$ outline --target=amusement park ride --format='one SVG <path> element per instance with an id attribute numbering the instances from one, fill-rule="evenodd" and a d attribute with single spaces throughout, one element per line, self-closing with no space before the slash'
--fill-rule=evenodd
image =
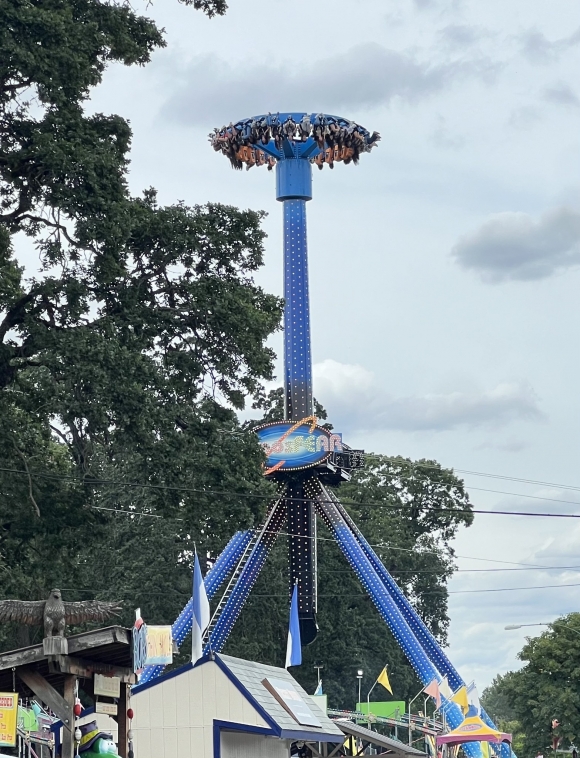
<path id="1" fill-rule="evenodd" d="M 370 152 L 380 137 L 352 121 L 326 114 L 284 113 L 243 120 L 210 134 L 211 145 L 229 158 L 234 168 L 265 165 L 276 170 L 276 198 L 283 203 L 284 225 L 284 358 L 285 420 L 260 427 L 256 432 L 267 454 L 266 475 L 277 482 L 278 490 L 261 528 L 235 533 L 204 580 L 209 599 L 216 596 L 221 585 L 229 578 L 205 636 L 206 650 L 221 651 L 280 531 L 287 531 L 289 538 L 290 588 L 297 584 L 302 643 L 309 644 L 317 635 L 316 544 L 316 516 L 320 517 L 333 534 L 335 540 L 424 685 L 445 679 L 454 693 L 465 684 L 438 643 L 329 487 L 349 479 L 351 470 L 364 466 L 364 452 L 351 449 L 340 437 L 319 426 L 313 412 L 313 400 L 307 258 L 306 202 L 312 199 L 312 165 L 333 167 L 335 162 L 356 163 L 362 153 Z M 191 599 L 172 627 L 174 640 L 181 646 L 192 629 L 192 603 Z M 444 697 L 442 710 L 451 729 L 464 721 L 460 706 Z M 161 674 L 162 666 L 148 666 L 140 679 L 141 684 Z M 464 744 L 464 752 L 471 758 L 481 757 L 480 743 Z M 501 745 L 501 758 L 510 757 L 510 747 Z M 495 725 L 482 709 L 481 717 L 490 727 Z"/>

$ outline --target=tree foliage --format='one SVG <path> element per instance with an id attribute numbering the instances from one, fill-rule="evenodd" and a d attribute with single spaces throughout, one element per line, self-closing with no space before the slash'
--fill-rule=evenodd
<path id="1" fill-rule="evenodd" d="M 264 509 L 261 497 L 243 497 L 244 491 L 260 492 L 264 485 L 260 476 L 261 452 L 253 437 L 241 436 L 235 412 L 272 372 L 273 354 L 265 342 L 281 319 L 281 302 L 255 285 L 252 277 L 263 261 L 262 213 L 220 205 L 159 207 L 154 189 L 131 198 L 126 181 L 131 132 L 121 115 L 86 114 L 85 102 L 108 64 L 143 65 L 164 41 L 160 29 L 125 3 L 77 0 L 19 2 L 0 0 L 0 488 L 0 568 L 3 572 L 3 595 L 27 598 L 45 596 L 51 586 L 86 587 L 89 593 L 119 593 L 119 584 L 107 583 L 117 568 L 126 578 L 132 569 L 120 541 L 136 550 L 135 536 L 156 516 L 174 520 L 173 535 L 163 532 L 169 555 L 184 561 L 196 538 L 212 556 L 236 527 L 252 524 Z M 39 268 L 27 275 L 18 254 L 26 237 L 38 252 Z M 226 9 L 223 0 L 196 0 L 191 4 L 211 16 Z M 217 504 L 209 490 L 235 488 L 242 497 Z M 113 515 L 118 509 L 150 514 L 136 519 Z M 94 572 L 99 552 L 108 569 Z M 106 543 L 120 545 L 116 556 Z"/>
<path id="2" fill-rule="evenodd" d="M 262 454 L 254 436 L 239 424 L 235 414 L 272 374 L 273 355 L 265 343 L 281 318 L 281 302 L 258 288 L 251 277 L 263 262 L 262 214 L 219 205 L 159 207 L 154 189 L 131 198 L 125 181 L 132 131 L 120 115 L 87 114 L 85 104 L 108 64 L 143 65 L 165 40 L 152 21 L 135 13 L 128 4 L 95 0 L 0 0 L 0 489 L 0 564 L 4 596 L 39 599 L 59 584 L 68 599 L 104 597 L 125 602 L 123 622 L 130 623 L 133 607 L 140 606 L 150 623 L 171 623 L 190 595 L 193 545 L 211 562 L 234 531 L 260 522 L 271 487 L 261 476 Z M 444 642 L 448 623 L 445 584 L 454 567 L 450 542 L 459 526 L 471 523 L 470 503 L 460 480 L 434 462 L 376 457 L 338 492 L 354 518 L 435 634 Z M 320 636 L 307 651 L 299 677 L 309 689 L 314 686 L 314 660 L 323 662 L 325 685 L 333 705 L 354 705 L 356 668 L 363 667 L 368 687 L 388 661 L 397 698 L 406 697 L 418 687 L 412 671 L 328 533 L 320 527 Z M 288 615 L 287 548 L 281 538 L 227 646 L 230 652 L 282 664 Z M 19 253 L 23 239 L 34 246 L 39 258 L 38 271 L 26 274 Z M 28 643 L 26 630 L 0 629 L 0 647 Z M 209 16 L 225 12 L 224 0 L 184 0 Z M 267 418 L 279 417 L 281 393 L 261 400 Z"/>
<path id="3" fill-rule="evenodd" d="M 560 746 L 564 749 L 580 740 L 580 703 L 578 699 L 578 683 L 580 675 L 580 613 L 572 613 L 559 619 L 551 625 L 551 629 L 537 637 L 529 638 L 518 656 L 525 664 L 521 669 L 496 678 L 491 686 L 484 692 L 484 702 L 486 706 L 490 705 L 491 713 L 515 724 L 521 735 L 524 754 L 533 755 L 539 750 L 544 751 L 552 746 L 553 736 L 560 738 Z M 552 724 L 555 718 L 560 725 L 553 731 Z"/>
<path id="4" fill-rule="evenodd" d="M 497 675 L 489 686 L 483 692 L 481 696 L 481 703 L 496 725 L 499 730 L 512 735 L 512 747 L 517 756 L 523 756 L 530 753 L 526 748 L 523 731 L 508 688 L 514 672 L 509 672 L 504 675 Z"/>

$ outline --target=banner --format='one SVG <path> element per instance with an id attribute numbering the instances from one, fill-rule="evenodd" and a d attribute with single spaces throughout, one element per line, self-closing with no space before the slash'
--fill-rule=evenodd
<path id="1" fill-rule="evenodd" d="M 161 665 L 165 666 L 173 663 L 173 644 L 171 626 L 147 626 L 147 652 L 146 665 Z"/>
<path id="2" fill-rule="evenodd" d="M 15 747 L 17 738 L 18 698 L 18 693 L 0 693 L 0 746 L 5 747 Z"/>
<path id="3" fill-rule="evenodd" d="M 331 432 L 317 425 L 315 417 L 309 417 L 297 422 L 287 421 L 273 422 L 254 428 L 260 444 L 263 448 L 266 456 L 266 474 L 271 473 L 276 470 L 287 471 L 296 471 L 314 467 L 327 460 L 333 453 L 343 452 L 342 435 Z"/>

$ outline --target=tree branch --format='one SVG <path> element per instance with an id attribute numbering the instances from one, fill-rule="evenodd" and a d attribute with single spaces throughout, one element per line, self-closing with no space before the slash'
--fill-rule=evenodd
<path id="1" fill-rule="evenodd" d="M 60 231 L 68 242 L 74 247 L 82 247 L 79 243 L 70 236 L 65 226 L 58 222 L 51 221 L 41 216 L 36 216 L 29 213 L 24 213 L 20 218 L 20 220 L 29 220 L 40 223 Z M 88 246 L 92 251 L 96 252 L 93 247 Z"/>
<path id="2" fill-rule="evenodd" d="M 0 343 L 8 331 L 13 327 L 17 325 L 24 315 L 25 306 L 34 299 L 36 293 L 29 292 L 18 300 L 7 313 L 4 319 L 0 325 Z"/>
<path id="3" fill-rule="evenodd" d="M 41 517 L 41 513 L 37 503 L 34 497 L 33 490 L 33 482 L 27 460 L 23 452 L 19 449 L 15 443 L 13 443 L 14 448 L 17 453 L 21 458 L 25 467 L 28 478 L 29 488 L 29 497 L 39 518 Z"/>

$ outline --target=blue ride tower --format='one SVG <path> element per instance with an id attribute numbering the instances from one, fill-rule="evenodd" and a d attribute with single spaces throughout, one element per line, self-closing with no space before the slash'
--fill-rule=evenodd
<path id="1" fill-rule="evenodd" d="M 210 136 L 213 147 L 228 156 L 235 169 L 265 165 L 276 172 L 276 197 L 283 205 L 284 297 L 284 373 L 285 419 L 296 423 L 313 416 L 312 364 L 308 272 L 306 204 L 312 197 L 312 168 L 334 167 L 335 163 L 357 163 L 361 153 L 370 152 L 380 138 L 378 133 L 370 134 L 364 127 L 340 117 L 324 114 L 284 113 L 257 116 L 215 131 Z M 315 505 L 303 487 L 308 475 L 305 470 L 278 470 L 274 475 L 286 485 L 285 507 L 289 538 L 289 586 L 298 585 L 298 602 L 302 642 L 307 645 L 316 638 L 316 557 L 315 544 L 316 528 Z M 343 459 L 337 469 L 326 474 L 339 481 L 349 468 Z"/>
<path id="2" fill-rule="evenodd" d="M 221 586 L 225 584 L 204 637 L 206 653 L 222 651 L 279 533 L 287 530 L 289 546 L 289 591 L 297 584 L 302 644 L 308 644 L 316 638 L 316 517 L 322 519 L 424 686 L 436 682 L 442 685 L 441 709 L 451 729 L 460 726 L 465 715 L 450 693 L 457 693 L 466 685 L 428 627 L 396 583 L 329 486 L 349 479 L 351 471 L 364 465 L 364 454 L 345 445 L 341 436 L 318 425 L 313 412 L 313 397 L 307 247 L 306 202 L 312 199 L 312 166 L 333 168 L 337 163 L 357 163 L 361 155 L 371 151 L 381 137 L 350 120 L 326 114 L 287 113 L 256 116 L 213 131 L 209 139 L 215 150 L 226 155 L 235 169 L 263 166 L 276 171 L 276 198 L 283 203 L 284 293 L 284 369 L 285 419 L 255 429 L 267 456 L 265 475 L 278 482 L 278 491 L 260 528 L 235 533 L 204 580 L 209 599 L 217 596 Z M 192 628 L 193 601 L 189 601 L 171 629 L 177 646 L 185 642 Z M 470 758 L 483 758 L 479 742 L 464 743 L 464 753 Z M 162 673 L 162 666 L 147 666 L 139 682 L 146 682 Z M 497 757 L 516 758 L 506 743 L 493 748 Z M 482 707 L 477 712 L 488 726 L 495 726 Z"/>

